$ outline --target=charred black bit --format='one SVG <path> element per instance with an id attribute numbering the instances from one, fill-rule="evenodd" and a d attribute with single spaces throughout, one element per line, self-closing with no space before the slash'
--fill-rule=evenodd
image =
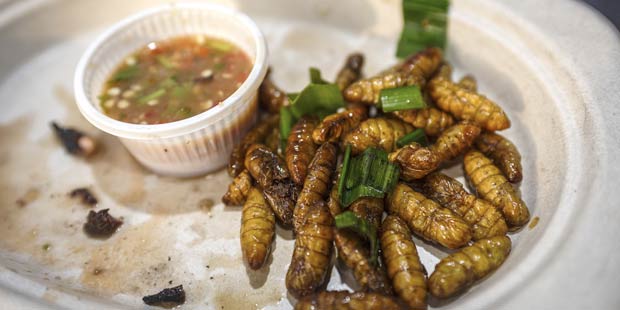
<path id="1" fill-rule="evenodd" d="M 87 188 L 76 188 L 70 192 L 70 197 L 75 198 L 80 198 L 82 203 L 86 205 L 92 206 L 97 204 L 98 200 L 94 196 Z"/>
<path id="2" fill-rule="evenodd" d="M 115 218 L 108 214 L 109 209 L 104 209 L 96 212 L 91 210 L 87 217 L 87 221 L 84 225 L 84 231 L 89 235 L 95 237 L 107 237 L 114 233 L 123 223 L 123 221 Z"/>
<path id="3" fill-rule="evenodd" d="M 51 125 L 55 132 L 57 137 L 59 138 L 67 152 L 74 155 L 80 155 L 87 156 L 93 153 L 95 149 L 95 143 L 92 139 L 81 132 L 72 128 L 64 128 L 59 125 L 55 122 L 52 122 Z"/>
<path id="4" fill-rule="evenodd" d="M 142 300 L 145 304 L 150 305 L 166 307 L 171 307 L 179 305 L 185 303 L 185 293 L 182 285 L 171 288 L 166 288 L 154 295 L 144 296 Z"/>

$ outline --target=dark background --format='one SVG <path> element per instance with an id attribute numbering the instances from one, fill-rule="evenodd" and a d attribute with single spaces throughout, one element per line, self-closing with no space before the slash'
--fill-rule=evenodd
<path id="1" fill-rule="evenodd" d="M 607 17 L 611 21 L 615 24 L 616 28 L 620 28 L 620 0 L 583 0 L 587 3 L 599 11 Z"/>

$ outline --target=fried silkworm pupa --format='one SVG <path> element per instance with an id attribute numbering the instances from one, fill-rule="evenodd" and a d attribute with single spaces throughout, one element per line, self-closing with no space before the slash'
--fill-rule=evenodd
<path id="1" fill-rule="evenodd" d="M 470 286 L 476 281 L 486 276 L 499 267 L 505 260 L 509 254 L 511 249 L 511 240 L 506 236 L 497 236 L 487 239 L 482 239 L 465 248 L 442 259 L 436 266 L 434 271 L 429 278 L 428 285 L 432 295 L 439 298 L 447 298 L 455 295 Z"/>
<path id="2" fill-rule="evenodd" d="M 438 68 L 441 63 L 443 57 L 441 49 L 435 48 L 429 48 L 416 54 L 409 56 L 396 70 L 389 70 L 367 79 L 363 79 L 356 82 L 347 87 L 344 92 L 344 98 L 350 102 L 361 102 L 367 104 L 375 104 L 379 102 L 379 95 L 382 89 L 394 88 L 403 86 L 418 85 L 422 88 L 426 82 Z"/>
<path id="3" fill-rule="evenodd" d="M 462 77 L 460 81 L 459 80 L 458 85 L 470 91 L 475 92 L 477 91 L 477 82 L 475 78 L 471 75 L 467 75 L 463 77 Z"/>
<path id="4" fill-rule="evenodd" d="M 415 191 L 403 183 L 399 183 L 388 197 L 388 213 L 399 217 L 404 220 L 412 231 L 426 240 L 437 243 L 449 249 L 455 249 L 463 246 L 471 240 L 471 228 L 464 220 L 450 210 L 442 207 L 434 201 Z"/>
<path id="5" fill-rule="evenodd" d="M 251 128 L 238 145 L 236 145 L 231 153 L 228 168 L 228 172 L 231 177 L 235 177 L 245 168 L 244 164 L 247 148 L 254 143 L 261 143 L 271 131 L 273 127 L 275 127 L 279 120 L 279 115 L 274 115 L 256 124 L 252 129 Z"/>
<path id="6" fill-rule="evenodd" d="M 285 154 L 286 163 L 292 179 L 297 185 L 302 185 L 307 174 L 308 167 L 315 154 L 317 148 L 312 139 L 312 133 L 318 122 L 317 118 L 310 116 L 303 116 L 292 128 L 287 140 L 287 144 Z"/>
<path id="7" fill-rule="evenodd" d="M 443 206 L 453 211 L 460 216 L 472 226 L 473 240 L 505 235 L 508 229 L 505 221 L 501 213 L 495 206 L 488 202 L 466 192 L 461 183 L 454 179 L 442 173 L 433 173 L 425 178 L 424 189 L 426 196 L 434 200 Z"/>
<path id="8" fill-rule="evenodd" d="M 390 161 L 399 165 L 401 173 L 400 178 L 406 181 L 411 181 L 422 178 L 433 171 L 437 169 L 440 163 L 440 159 L 437 154 L 426 147 L 423 147 L 419 144 L 414 142 L 403 147 L 392 153 L 390 153 L 388 157 Z"/>
<path id="9" fill-rule="evenodd" d="M 82 204 L 89 206 L 93 206 L 97 204 L 99 202 L 98 201 L 94 195 L 92 194 L 88 188 L 76 188 L 69 193 L 70 198 L 78 198 L 80 199 Z"/>
<path id="10" fill-rule="evenodd" d="M 156 294 L 152 295 L 144 296 L 142 299 L 145 304 L 155 306 L 159 306 L 167 308 L 171 308 L 179 305 L 184 303 L 186 298 L 184 289 L 182 285 L 171 288 L 166 288 Z"/>
<path id="11" fill-rule="evenodd" d="M 281 156 L 282 152 L 281 148 L 280 147 L 281 142 L 280 135 L 280 128 L 278 127 L 274 127 L 271 132 L 266 138 L 265 141 L 265 145 L 269 147 L 273 152 Z"/>
<path id="12" fill-rule="evenodd" d="M 491 159 L 504 174 L 510 183 L 519 183 L 522 179 L 522 175 L 521 156 L 515 145 L 508 139 L 498 134 L 485 132 L 481 134 L 475 142 L 476 148 Z"/>
<path id="13" fill-rule="evenodd" d="M 452 80 L 452 74 L 453 70 L 452 66 L 449 63 L 445 62 L 440 65 L 440 66 L 433 77 L 434 78 L 441 78 L 450 81 Z"/>
<path id="14" fill-rule="evenodd" d="M 397 140 L 413 130 L 413 126 L 400 120 L 381 117 L 369 119 L 363 122 L 357 127 L 344 136 L 343 145 L 351 144 L 352 155 L 358 154 L 370 147 L 380 148 L 387 152 L 391 152 L 397 148 L 396 144 Z"/>
<path id="15" fill-rule="evenodd" d="M 52 122 L 51 125 L 56 135 L 63 145 L 67 152 L 73 155 L 78 155 L 87 157 L 93 154 L 96 150 L 96 142 L 92 138 L 77 130 L 72 128 L 66 128 L 62 127 L 55 122 Z"/>
<path id="16" fill-rule="evenodd" d="M 222 198 L 223 203 L 228 206 L 237 206 L 241 205 L 245 202 L 249 192 L 252 186 L 252 178 L 250 174 L 247 170 L 244 170 L 234 178 L 229 186 L 227 191 Z"/>
<path id="17" fill-rule="evenodd" d="M 271 78 L 271 69 L 269 69 L 262 83 L 259 88 L 260 107 L 272 114 L 279 113 L 281 107 L 289 105 L 289 101 L 287 96 L 285 92 L 279 89 L 274 83 Z"/>
<path id="18" fill-rule="evenodd" d="M 351 204 L 348 208 L 352 212 L 362 219 L 366 220 L 369 224 L 373 225 L 378 231 L 380 227 L 382 217 L 384 210 L 384 202 L 382 198 L 368 197 L 360 197 Z"/>
<path id="19" fill-rule="evenodd" d="M 504 176 L 500 170 L 493 164 L 491 160 L 478 151 L 472 150 L 464 156 L 464 169 L 469 182 L 473 185 L 480 196 L 493 204 L 500 209 L 507 223 L 512 230 L 516 230 L 526 224 L 529 220 L 530 215 L 527 207 L 516 191 Z"/>
<path id="20" fill-rule="evenodd" d="M 87 217 L 87 221 L 83 227 L 84 231 L 91 237 L 108 237 L 114 233 L 123 223 L 122 219 L 118 219 L 112 216 L 108 213 L 109 209 L 103 209 L 99 211 L 90 211 Z"/>
<path id="21" fill-rule="evenodd" d="M 445 79 L 439 78 L 434 78 L 429 84 L 428 89 L 431 97 L 440 109 L 449 112 L 455 117 L 460 120 L 470 120 L 482 128 L 488 131 L 493 131 L 506 129 L 510 127 L 510 121 L 504 111 L 496 104 L 484 96 L 472 91 L 466 89 Z"/>
<path id="22" fill-rule="evenodd" d="M 275 217 L 273 212 L 265 200 L 262 193 L 256 188 L 251 187 L 246 201 L 243 207 L 241 218 L 240 239 L 242 252 L 245 259 L 251 269 L 256 270 L 262 267 L 268 257 L 275 234 Z"/>
<path id="23" fill-rule="evenodd" d="M 327 205 L 329 211 L 332 216 L 333 217 L 334 217 L 342 212 L 342 208 L 339 201 L 338 188 L 337 184 L 340 177 L 340 171 L 336 172 L 338 173 L 335 173 L 332 179 L 332 183 L 330 193 L 328 198 Z"/>
<path id="24" fill-rule="evenodd" d="M 412 236 L 406 224 L 398 217 L 389 214 L 382 223 L 382 231 L 380 240 L 384 261 L 386 265 L 389 278 L 391 279 L 394 290 L 399 297 L 406 302 L 411 309 L 426 309 L 427 304 L 426 301 L 427 290 L 426 277 L 426 271 L 419 258 L 416 247 L 412 240 Z"/>
<path id="25" fill-rule="evenodd" d="M 429 147 L 430 150 L 436 154 L 442 162 L 447 160 L 454 159 L 471 146 L 482 130 L 472 122 L 461 122 L 452 126 L 446 130 L 439 136 L 434 144 Z"/>
<path id="26" fill-rule="evenodd" d="M 392 297 L 370 292 L 359 292 L 337 291 L 324 291 L 319 293 L 308 296 L 298 301 L 295 306 L 295 310 L 402 310 L 401 306 Z"/>
<path id="27" fill-rule="evenodd" d="M 426 108 L 415 110 L 405 110 L 393 112 L 394 115 L 400 119 L 412 125 L 417 128 L 422 128 L 427 136 L 436 136 L 440 134 L 455 123 L 454 118 L 448 113 L 433 107 Z"/>
<path id="28" fill-rule="evenodd" d="M 323 119 L 315 129 L 312 134 L 313 139 L 316 144 L 322 144 L 326 142 L 338 142 L 340 138 L 353 129 L 357 127 L 360 123 L 368 118 L 368 107 L 358 104 L 349 104 L 346 110 L 329 115 Z"/>
<path id="29" fill-rule="evenodd" d="M 392 295 L 393 291 L 384 269 L 380 265 L 372 266 L 370 259 L 370 252 L 367 246 L 360 237 L 351 231 L 344 229 L 340 229 L 335 232 L 335 243 L 339 258 L 347 267 L 353 271 L 353 275 L 356 281 L 364 291 L 371 291 L 388 295 Z"/>
<path id="30" fill-rule="evenodd" d="M 354 82 L 360 79 L 361 75 L 361 71 L 364 63 L 364 56 L 360 53 L 353 53 L 348 56 L 342 69 L 338 73 L 335 80 L 335 83 L 342 92 L 343 90 Z"/>
<path id="31" fill-rule="evenodd" d="M 317 201 L 323 200 L 329 195 L 329 187 L 332 183 L 331 177 L 336 165 L 338 148 L 334 143 L 325 143 L 319 147 L 308 168 L 308 173 L 305 179 L 303 187 L 299 195 L 294 211 L 294 230 L 297 231 L 303 223 L 310 208 L 314 207 Z"/>

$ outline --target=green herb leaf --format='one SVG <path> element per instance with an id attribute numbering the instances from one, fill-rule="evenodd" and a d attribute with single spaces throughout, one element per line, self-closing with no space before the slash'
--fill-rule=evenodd
<path id="1" fill-rule="evenodd" d="M 390 112 L 402 110 L 419 109 L 425 108 L 426 104 L 424 100 L 420 88 L 416 85 L 408 86 L 381 90 L 380 95 L 380 105 L 383 112 Z"/>
<path id="2" fill-rule="evenodd" d="M 148 101 L 156 99 L 166 94 L 166 90 L 162 88 L 159 89 L 149 94 L 139 98 L 138 101 L 139 104 L 146 104 Z"/>
<path id="3" fill-rule="evenodd" d="M 299 93 L 287 93 L 287 96 L 290 102 L 294 101 L 299 95 Z"/>
<path id="4" fill-rule="evenodd" d="M 344 106 L 344 100 L 340 91 L 336 85 L 332 84 L 315 84 L 311 83 L 303 89 L 297 97 L 291 102 L 291 112 L 297 119 L 307 114 L 314 114 L 314 115 L 334 112 L 339 108 Z"/>
<path id="5" fill-rule="evenodd" d="M 138 75 L 140 71 L 138 65 L 131 65 L 133 66 L 128 66 L 124 68 L 119 71 L 112 77 L 112 81 L 115 82 L 132 79 Z"/>
<path id="6" fill-rule="evenodd" d="M 341 171 L 340 177 L 337 184 L 338 188 L 338 197 L 342 197 L 345 189 L 345 185 L 346 181 L 348 178 L 349 169 L 350 165 L 351 149 L 351 145 L 347 144 L 343 158 L 342 166 Z"/>
<path id="7" fill-rule="evenodd" d="M 175 98 L 182 100 L 186 98 L 190 95 L 191 91 L 191 84 L 187 83 L 183 83 L 185 84 L 175 86 L 172 90 L 172 91 L 171 95 Z"/>
<path id="8" fill-rule="evenodd" d="M 448 13 L 450 2 L 449 0 L 403 0 L 402 5 L 404 22 L 397 49 L 397 56 L 402 58 L 428 47 L 434 47 L 445 48 L 447 37 Z"/>
<path id="9" fill-rule="evenodd" d="M 286 106 L 280 107 L 280 134 L 281 146 L 284 151 L 286 143 L 295 119 L 290 110 L 290 107 Z"/>
<path id="10" fill-rule="evenodd" d="M 335 224 L 338 229 L 350 229 L 361 235 L 369 241 L 371 249 L 370 250 L 370 262 L 374 265 L 376 265 L 378 258 L 378 247 L 377 232 L 374 226 L 370 225 L 367 221 L 359 217 L 351 211 L 346 211 L 335 216 Z"/>
<path id="11" fill-rule="evenodd" d="M 396 143 L 399 148 L 412 143 L 415 142 L 423 146 L 427 146 L 428 144 L 428 140 L 422 128 L 418 128 L 397 140 L 397 143 Z"/>
<path id="12" fill-rule="evenodd" d="M 312 67 L 309 69 L 310 79 L 311 83 L 318 84 L 328 84 L 330 83 L 322 79 L 321 73 L 319 69 Z"/>

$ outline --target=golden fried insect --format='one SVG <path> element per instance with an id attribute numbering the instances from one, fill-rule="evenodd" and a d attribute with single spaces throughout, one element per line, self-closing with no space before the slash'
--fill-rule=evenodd
<path id="1" fill-rule="evenodd" d="M 367 104 L 375 104 L 379 102 L 379 95 L 381 90 L 391 88 L 414 85 L 418 85 L 423 87 L 426 82 L 438 68 L 442 60 L 443 55 L 440 49 L 436 48 L 429 48 L 418 53 L 408 57 L 396 70 L 389 70 L 371 78 L 363 79 L 352 84 L 344 90 L 344 96 L 347 101 L 354 102 L 361 102 Z"/>
<path id="2" fill-rule="evenodd" d="M 462 291 L 473 284 L 477 280 L 481 279 L 495 270 L 503 263 L 509 254 L 511 249 L 511 240 L 506 236 L 497 236 L 492 238 L 480 240 L 465 248 L 442 259 L 436 266 L 434 271 L 429 278 L 428 285 L 432 295 L 439 298 L 448 298 Z"/>
<path id="3" fill-rule="evenodd" d="M 279 127 L 274 127 L 271 132 L 266 138 L 265 141 L 265 145 L 269 147 L 273 152 L 279 155 L 283 154 L 282 153 L 280 146 L 281 139 L 280 138 L 280 131 Z"/>
<path id="4" fill-rule="evenodd" d="M 295 310 L 402 310 L 401 306 L 391 297 L 376 293 L 339 291 L 325 291 L 308 296 L 298 301 L 295 306 Z"/>
<path id="5" fill-rule="evenodd" d="M 240 231 L 241 235 L 241 247 L 244 258 L 251 269 L 256 270 L 262 267 L 268 257 L 275 234 L 275 217 L 273 212 L 265 200 L 262 193 L 257 188 L 252 187 L 249 192 L 248 197 L 243 207 L 241 218 L 241 227 Z"/>
<path id="6" fill-rule="evenodd" d="M 274 83 L 271 79 L 271 70 L 269 70 L 262 83 L 259 88 L 259 98 L 260 106 L 264 109 L 270 113 L 279 113 L 281 107 L 289 105 L 289 100 L 285 92 L 279 89 Z"/>
<path id="7" fill-rule="evenodd" d="M 228 168 L 228 172 L 230 176 L 235 177 L 245 168 L 244 164 L 247 147 L 255 143 L 261 143 L 276 125 L 279 120 L 279 115 L 274 115 L 262 121 L 261 121 L 248 132 L 237 146 L 234 147 L 230 157 Z"/>
<path id="8" fill-rule="evenodd" d="M 382 252 L 387 269 L 388 276 L 391 279 L 394 290 L 399 297 L 404 300 L 411 309 L 426 309 L 426 298 L 427 292 L 426 275 L 426 271 L 419 258 L 415 244 L 413 243 L 411 233 L 404 222 L 398 216 L 388 215 L 382 223 L 381 244 Z"/>
<path id="9" fill-rule="evenodd" d="M 394 115 L 400 119 L 412 125 L 417 128 L 422 128 L 427 136 L 436 136 L 440 134 L 449 127 L 454 124 L 454 118 L 448 113 L 432 107 L 415 110 L 405 110 L 393 112 Z"/>
<path id="10" fill-rule="evenodd" d="M 453 211 L 471 225 L 474 240 L 505 235 L 508 229 L 505 221 L 500 211 L 490 203 L 466 192 L 461 183 L 454 179 L 446 175 L 439 173 L 433 173 L 425 178 L 424 189 L 426 196 L 434 200 L 443 206 Z"/>
<path id="11" fill-rule="evenodd" d="M 333 217 L 334 217 L 342 212 L 342 209 L 339 201 L 338 188 L 337 184 L 340 177 L 340 171 L 337 171 L 339 172 L 335 173 L 332 179 L 331 189 L 327 202 L 327 206 L 330 213 Z"/>
<path id="12" fill-rule="evenodd" d="M 445 130 L 437 139 L 435 143 L 428 148 L 437 155 L 440 161 L 444 161 L 453 159 L 469 148 L 480 133 L 480 128 L 474 124 L 469 122 L 461 122 Z"/>
<path id="13" fill-rule="evenodd" d="M 248 194 L 252 185 L 252 178 L 250 174 L 247 170 L 243 170 L 240 174 L 235 177 L 229 186 L 227 191 L 222 198 L 223 203 L 228 206 L 238 206 L 243 204 L 246 200 Z"/>
<path id="14" fill-rule="evenodd" d="M 453 69 L 451 65 L 449 63 L 445 62 L 439 67 L 439 68 L 433 77 L 434 78 L 442 78 L 451 81 L 452 77 L 451 79 Z"/>
<path id="15" fill-rule="evenodd" d="M 471 228 L 464 220 L 450 210 L 442 207 L 432 200 L 428 199 L 423 195 L 415 191 L 403 183 L 399 183 L 388 197 L 388 213 L 398 216 L 405 221 L 412 231 L 426 240 L 437 243 L 447 248 L 454 249 L 463 246 L 471 240 Z"/>
<path id="16" fill-rule="evenodd" d="M 443 78 L 434 78 L 429 84 L 428 89 L 431 97 L 440 109 L 449 112 L 455 117 L 460 120 L 470 120 L 482 128 L 489 131 L 493 131 L 506 129 L 510 127 L 510 121 L 504 111 L 496 104 L 484 96 L 468 90 Z"/>
<path id="17" fill-rule="evenodd" d="M 360 123 L 368 118 L 368 107 L 358 104 L 349 104 L 346 110 L 329 115 L 323 119 L 321 123 L 314 129 L 312 136 L 315 143 L 320 144 L 327 142 L 338 142 L 341 137 L 359 125 Z"/>
<path id="18" fill-rule="evenodd" d="M 343 90 L 354 82 L 360 79 L 362 67 L 364 63 L 364 56 L 360 53 L 353 53 L 348 56 L 342 69 L 338 73 L 335 80 L 335 83 L 342 92 Z"/>
<path id="19" fill-rule="evenodd" d="M 306 177 L 308 166 L 314 156 L 316 150 L 316 146 L 312 139 L 312 133 L 317 124 L 318 120 L 314 117 L 310 116 L 304 116 L 293 126 L 288 137 L 285 155 L 286 163 L 292 179 L 297 185 L 302 185 Z"/>
<path id="20" fill-rule="evenodd" d="M 411 125 L 400 120 L 382 117 L 377 117 L 366 120 L 353 130 L 346 134 L 343 140 L 343 145 L 351 144 L 352 155 L 358 154 L 371 147 L 381 148 L 387 152 L 391 152 L 397 148 L 396 141 L 414 129 Z"/>
<path id="21" fill-rule="evenodd" d="M 331 177 L 336 165 L 338 147 L 332 143 L 325 143 L 319 147 L 308 168 L 308 173 L 303 184 L 304 184 L 294 209 L 294 230 L 298 231 L 305 219 L 307 214 L 312 207 L 316 206 L 316 202 L 324 200 L 329 192 L 329 187 L 332 181 Z"/>
<path id="22" fill-rule="evenodd" d="M 388 155 L 390 161 L 399 165 L 401 173 L 400 178 L 406 181 L 411 181 L 422 178 L 433 171 L 437 169 L 440 163 L 440 159 L 438 155 L 427 147 L 423 147 L 419 144 L 414 142 L 403 147 Z"/>
<path id="23" fill-rule="evenodd" d="M 380 227 L 382 217 L 384 210 L 384 202 L 382 198 L 368 197 L 361 197 L 354 201 L 348 208 L 351 211 L 355 214 L 360 218 L 366 220 L 370 224 L 374 226 L 378 231 Z"/>
<path id="24" fill-rule="evenodd" d="M 504 174 L 510 183 L 519 183 L 522 179 L 522 175 L 521 156 L 515 145 L 506 138 L 498 134 L 486 132 L 479 136 L 475 143 L 476 148 L 491 159 Z"/>
<path id="25" fill-rule="evenodd" d="M 292 260 L 286 275 L 286 286 L 289 292 L 296 298 L 300 298 L 314 292 L 324 285 L 327 279 L 327 275 L 331 267 L 331 259 L 334 235 L 334 221 L 323 201 L 318 201 L 316 205 L 312 207 L 308 213 L 304 223 L 297 232 Z"/>
<path id="26" fill-rule="evenodd" d="M 511 229 L 517 229 L 526 224 L 529 220 L 530 215 L 527 207 L 516 191 L 503 175 L 499 169 L 493 164 L 491 160 L 478 151 L 472 150 L 464 156 L 464 167 L 467 178 L 476 189 L 478 195 L 492 203 L 500 209 L 507 223 Z"/>
<path id="27" fill-rule="evenodd" d="M 477 82 L 473 76 L 471 75 L 467 75 L 463 77 L 462 77 L 460 81 L 459 80 L 458 85 L 470 91 L 475 92 L 477 91 Z"/>

